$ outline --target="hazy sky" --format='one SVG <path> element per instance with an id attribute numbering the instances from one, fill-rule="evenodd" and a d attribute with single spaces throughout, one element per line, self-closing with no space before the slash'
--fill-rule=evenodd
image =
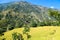
<path id="1" fill-rule="evenodd" d="M 24 0 L 30 2 L 34 4 L 41 5 L 47 7 L 55 8 L 60 9 L 60 0 Z M 15 1 L 20 1 L 18 0 L 0 0 L 0 3 L 5 3 Z"/>

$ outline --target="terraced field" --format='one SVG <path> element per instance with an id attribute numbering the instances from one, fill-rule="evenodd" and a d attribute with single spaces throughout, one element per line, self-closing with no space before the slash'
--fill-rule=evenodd
<path id="1" fill-rule="evenodd" d="M 29 40 L 60 40 L 60 27 L 54 26 L 56 27 L 52 26 L 51 27 L 49 26 L 50 27 L 46 26 L 44 27 L 42 27 L 30 28 L 31 29 L 29 35 L 30 33 L 31 37 Z M 4 33 L 4 36 L 0 36 L 0 40 L 2 40 L 2 38 L 6 38 L 6 40 L 13 40 L 12 37 L 12 33 L 16 32 L 22 34 L 24 39 L 25 40 L 27 40 L 26 35 L 25 35 L 22 33 L 23 29 L 24 28 L 18 28 L 14 29 L 10 31 Z"/>

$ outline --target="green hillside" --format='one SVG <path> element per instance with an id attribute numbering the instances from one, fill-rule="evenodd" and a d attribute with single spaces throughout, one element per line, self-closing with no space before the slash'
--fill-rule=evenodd
<path id="1" fill-rule="evenodd" d="M 25 1 L 21 1 L 19 2 L 12 2 L 8 3 L 0 4 L 0 34 L 1 34 L 7 31 L 12 30 L 16 28 L 20 28 L 28 26 L 29 27 L 37 27 L 40 26 L 38 27 L 43 26 L 41 27 L 46 26 L 60 26 L 60 11 L 56 9 L 53 9 L 45 7 L 38 5 L 36 5 L 29 3 Z"/>

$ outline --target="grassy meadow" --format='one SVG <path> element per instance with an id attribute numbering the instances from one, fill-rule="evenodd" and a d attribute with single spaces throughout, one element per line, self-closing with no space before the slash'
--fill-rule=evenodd
<path id="1" fill-rule="evenodd" d="M 44 26 L 46 27 L 37 27 L 35 28 L 31 27 L 30 30 L 29 35 L 30 33 L 31 37 L 29 40 L 60 40 L 60 27 L 54 26 L 56 27 L 52 26 L 50 27 Z M 14 29 L 10 31 L 5 32 L 4 35 L 5 36 L 0 36 L 0 40 L 2 40 L 2 38 L 6 38 L 6 40 L 13 40 L 12 37 L 12 33 L 17 32 L 15 33 L 19 33 L 23 35 L 24 40 L 27 40 L 26 35 L 22 33 L 23 29 L 24 28 L 17 28 L 15 29 Z"/>

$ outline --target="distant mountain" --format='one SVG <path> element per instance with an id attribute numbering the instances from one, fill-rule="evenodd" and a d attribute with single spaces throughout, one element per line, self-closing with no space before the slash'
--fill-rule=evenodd
<path id="1" fill-rule="evenodd" d="M 60 11 L 56 9 L 53 9 L 41 6 L 32 4 L 25 1 L 21 1 L 19 2 L 13 2 L 2 4 L 0 4 L 0 28 L 4 29 L 8 29 L 6 28 L 12 29 L 16 27 L 23 27 L 25 23 L 26 25 L 26 23 L 30 26 L 35 26 L 33 27 L 38 26 L 56 26 L 60 25 L 60 20 L 59 22 L 60 18 Z M 0 29 L 0 30 L 1 30 L 2 29 Z"/>
<path id="2" fill-rule="evenodd" d="M 49 20 L 47 21 L 52 20 L 53 21 L 57 19 L 54 18 L 49 16 L 48 12 L 48 8 L 44 7 L 31 4 L 25 1 L 20 1 L 22 2 L 16 2 L 12 3 L 14 2 L 10 3 L 7 3 L 0 5 L 0 10 L 1 12 L 5 11 L 3 12 L 7 11 L 7 12 L 12 10 L 12 12 L 13 12 L 21 14 L 21 15 L 25 13 L 25 14 L 29 13 L 27 14 L 34 16 L 36 20 L 37 18 L 40 22 L 45 21 Z M 12 13 L 12 14 L 13 14 L 14 13 Z"/>

